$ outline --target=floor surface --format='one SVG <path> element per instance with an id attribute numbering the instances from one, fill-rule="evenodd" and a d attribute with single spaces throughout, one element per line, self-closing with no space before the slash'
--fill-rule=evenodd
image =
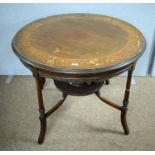
<path id="1" fill-rule="evenodd" d="M 136 85 L 132 85 L 131 92 L 128 114 L 128 122 L 130 130 L 130 134 L 127 136 L 123 135 L 123 130 L 120 121 L 120 111 L 108 106 L 98 99 L 94 94 L 82 97 L 68 96 L 64 104 L 52 115 L 48 118 L 47 123 L 48 121 L 47 131 L 44 143 L 41 145 L 36 144 L 39 132 L 38 108 L 36 92 L 34 79 L 30 76 L 15 76 L 11 84 L 5 84 L 5 76 L 1 76 L 0 79 L 0 150 L 155 150 L 155 78 L 148 78 L 136 77 Z M 117 103 L 122 103 L 126 80 L 125 77 L 112 78 L 109 85 L 104 85 L 101 90 L 102 96 L 106 97 Z M 56 89 L 51 80 L 48 79 L 44 89 L 44 96 L 45 106 L 47 110 L 59 100 L 61 93 Z"/>

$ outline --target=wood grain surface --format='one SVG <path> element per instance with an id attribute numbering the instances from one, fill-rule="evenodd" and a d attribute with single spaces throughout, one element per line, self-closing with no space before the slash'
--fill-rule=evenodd
<path id="1" fill-rule="evenodd" d="M 135 57 L 142 52 L 145 45 L 145 41 L 143 36 L 140 31 L 133 26 L 125 22 L 115 18 L 101 15 L 89 14 L 68 14 L 64 15 L 60 15 L 52 16 L 35 21 L 27 25 L 19 31 L 16 35 L 13 40 L 13 46 L 18 56 L 24 58 L 40 65 L 45 66 L 56 68 L 69 69 L 92 69 L 101 68 L 118 65 L 131 59 Z"/>

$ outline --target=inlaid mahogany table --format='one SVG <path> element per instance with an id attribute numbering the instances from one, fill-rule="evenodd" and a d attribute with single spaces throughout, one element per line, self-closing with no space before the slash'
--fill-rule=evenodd
<path id="1" fill-rule="evenodd" d="M 68 95 L 88 95 L 94 93 L 104 102 L 112 107 L 121 111 L 121 121 L 125 135 L 129 134 L 129 130 L 127 125 L 126 116 L 128 107 L 130 88 L 132 74 L 138 59 L 143 53 L 145 45 L 145 41 L 143 36 L 140 31 L 128 23 L 112 17 L 92 14 L 67 14 L 63 15 L 58 15 L 52 16 L 35 21 L 27 25 L 18 32 L 13 39 L 12 46 L 14 51 L 24 65 L 31 70 L 36 81 L 40 116 L 40 134 L 38 140 L 39 144 L 43 143 L 46 129 L 46 119 L 62 105 Z M 127 82 L 122 107 L 103 97 L 101 97 L 99 91 L 103 84 L 109 84 L 109 79 L 119 75 L 127 70 L 128 72 Z M 53 79 L 55 85 L 63 94 L 59 102 L 52 108 L 46 112 L 45 111 L 42 93 L 46 77 Z"/>

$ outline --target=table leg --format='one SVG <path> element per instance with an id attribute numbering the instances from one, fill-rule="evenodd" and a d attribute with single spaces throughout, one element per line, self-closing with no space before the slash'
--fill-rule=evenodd
<path id="1" fill-rule="evenodd" d="M 127 123 L 126 117 L 128 108 L 129 98 L 130 90 L 132 75 L 134 68 L 134 64 L 128 71 L 128 75 L 127 79 L 125 92 L 123 102 L 123 106 L 121 106 L 109 100 L 104 97 L 101 97 L 99 90 L 96 92 L 95 93 L 99 99 L 103 100 L 102 101 L 110 106 L 112 106 L 112 107 L 121 111 L 121 123 L 124 130 L 125 135 L 128 135 L 129 133 L 129 129 Z M 107 84 L 107 79 L 106 82 Z"/>
<path id="2" fill-rule="evenodd" d="M 43 143 L 44 138 L 46 130 L 46 117 L 44 105 L 43 101 L 42 90 L 45 82 L 45 78 L 44 77 L 40 77 L 37 72 L 34 72 L 34 76 L 36 81 L 37 89 L 38 102 L 39 106 L 39 110 L 40 114 L 39 119 L 40 119 L 40 123 L 41 129 L 40 127 L 40 132 L 38 140 L 38 143 L 41 144 Z"/>
<path id="3" fill-rule="evenodd" d="M 45 77 L 41 77 L 40 79 L 41 85 L 41 89 L 43 89 L 46 81 L 46 78 Z"/>
<path id="4" fill-rule="evenodd" d="M 124 130 L 125 135 L 128 135 L 129 133 L 129 129 L 127 123 L 126 117 L 127 113 L 129 100 L 130 90 L 131 83 L 132 75 L 134 68 L 135 67 L 130 67 L 132 68 L 128 70 L 128 75 L 126 84 L 126 88 L 123 101 L 123 105 L 121 111 L 121 123 Z"/>
<path id="5" fill-rule="evenodd" d="M 110 80 L 109 79 L 105 81 L 107 86 L 108 85 L 110 84 Z"/>

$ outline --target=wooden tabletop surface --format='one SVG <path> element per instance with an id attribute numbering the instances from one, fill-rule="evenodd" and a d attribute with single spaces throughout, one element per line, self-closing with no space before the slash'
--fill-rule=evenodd
<path id="1" fill-rule="evenodd" d="M 37 64 L 43 67 L 48 67 L 66 69 L 89 69 L 104 68 L 118 65 L 124 63 L 141 54 L 145 44 L 145 41 L 141 33 L 133 26 L 125 22 L 118 19 L 106 16 L 90 14 L 68 14 L 64 15 L 60 15 L 52 16 L 35 21 L 27 25 L 18 32 L 13 40 L 13 46 L 16 52 L 16 54 L 24 60 Z"/>

